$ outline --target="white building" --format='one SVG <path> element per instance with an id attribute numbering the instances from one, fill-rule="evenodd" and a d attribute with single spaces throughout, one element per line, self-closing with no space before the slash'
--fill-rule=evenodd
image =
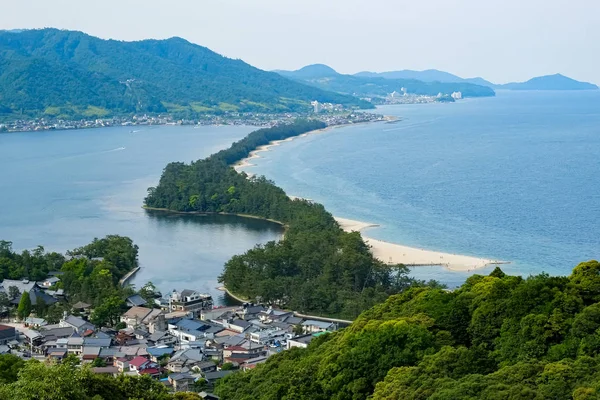
<path id="1" fill-rule="evenodd" d="M 202 294 L 193 290 L 186 289 L 180 292 L 174 291 L 170 294 L 168 299 L 170 312 L 179 311 L 192 312 L 194 316 L 199 315 L 202 310 L 212 308 L 213 303 L 212 298 L 209 294 Z"/>
<path id="2" fill-rule="evenodd" d="M 314 100 L 316 101 L 311 102 L 311 104 L 313 107 L 314 114 L 315 113 L 319 113 L 321 110 L 321 105 L 318 101 Z"/>
<path id="3" fill-rule="evenodd" d="M 458 91 L 457 92 L 453 92 L 451 95 L 452 98 L 456 100 L 462 99 L 462 93 Z"/>

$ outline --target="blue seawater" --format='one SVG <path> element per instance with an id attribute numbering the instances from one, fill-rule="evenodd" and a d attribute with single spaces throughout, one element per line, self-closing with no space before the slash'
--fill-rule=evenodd
<path id="1" fill-rule="evenodd" d="M 556 275 L 567 275 L 579 262 L 600 258 L 600 91 L 580 92 L 499 92 L 495 98 L 469 99 L 450 104 L 380 106 L 378 112 L 403 118 L 400 122 L 349 126 L 293 140 L 260 155 L 247 170 L 273 180 L 290 194 L 307 198 L 322 203 L 336 216 L 377 223 L 380 227 L 368 230 L 367 236 L 426 249 L 512 261 L 501 268 L 508 273 L 526 275 L 544 272 Z M 415 277 L 438 279 L 452 286 L 460 285 L 469 274 L 449 271 L 440 267 L 413 268 Z M 477 272 L 490 272 L 489 268 Z"/>
<path id="2" fill-rule="evenodd" d="M 138 287 L 151 280 L 163 292 L 186 288 L 212 293 L 218 302 L 226 303 L 223 293 L 216 290 L 218 276 L 222 271 L 224 263 L 234 255 L 243 253 L 257 244 L 280 238 L 282 232 L 279 226 L 265 221 L 227 216 L 185 216 L 143 211 L 141 207 L 148 187 L 157 184 L 163 168 L 171 161 L 187 162 L 205 157 L 222 149 L 251 132 L 254 127 L 220 127 L 162 126 L 143 127 L 137 126 L 63 131 L 0 134 L 0 240 L 12 241 L 15 250 L 29 249 L 41 244 L 48 250 L 63 252 L 89 243 L 93 238 L 113 234 L 129 236 L 138 246 L 141 269 L 131 282 Z"/>

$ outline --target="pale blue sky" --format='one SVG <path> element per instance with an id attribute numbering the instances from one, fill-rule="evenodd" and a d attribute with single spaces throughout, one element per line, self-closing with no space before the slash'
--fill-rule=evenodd
<path id="1" fill-rule="evenodd" d="M 344 73 L 351 73 L 363 70 L 377 71 L 438 68 L 466 77 L 480 76 L 498 83 L 525 80 L 533 76 L 560 72 L 577 79 L 600 83 L 600 0 L 302 0 L 44 0 L 3 0 L 0 13 L 0 29 L 52 27 L 81 30 L 99 37 L 132 40 L 178 36 L 208 47 L 226 56 L 241 59 L 263 69 L 295 69 L 310 63 L 325 63 Z"/>

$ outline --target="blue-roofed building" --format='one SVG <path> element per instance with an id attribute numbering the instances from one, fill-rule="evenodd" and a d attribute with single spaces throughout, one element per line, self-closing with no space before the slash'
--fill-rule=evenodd
<path id="1" fill-rule="evenodd" d="M 206 331 L 215 326 L 202 321 L 190 319 L 182 319 L 173 323 L 169 323 L 168 328 L 169 333 L 180 341 L 186 343 L 192 341 L 196 341 L 206 336 Z"/>
<path id="2" fill-rule="evenodd" d="M 143 306 L 147 304 L 146 300 L 138 294 L 136 294 L 131 296 L 126 299 L 126 304 L 130 307 L 138 307 Z"/>

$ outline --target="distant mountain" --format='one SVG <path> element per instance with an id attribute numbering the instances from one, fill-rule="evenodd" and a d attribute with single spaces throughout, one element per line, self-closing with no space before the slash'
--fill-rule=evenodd
<path id="1" fill-rule="evenodd" d="M 446 72 L 433 69 L 423 71 L 405 70 L 376 73 L 374 72 L 360 72 L 354 75 L 358 77 L 368 77 L 372 78 L 377 77 L 388 79 L 414 79 L 426 82 L 467 83 L 484 86 L 496 89 L 513 90 L 594 90 L 599 87 L 590 83 L 577 81 L 560 74 L 539 77 L 533 78 L 526 82 L 518 83 L 510 83 L 501 85 L 495 84 L 480 77 L 472 78 L 462 78 L 456 75 Z"/>
<path id="2" fill-rule="evenodd" d="M 112 114 L 142 112 L 170 112 L 185 116 L 206 112 L 239 111 L 291 111 L 308 109 L 312 100 L 368 107 L 372 105 L 354 97 L 326 91 L 287 79 L 278 74 L 257 69 L 240 60 L 226 58 L 208 49 L 179 38 L 130 42 L 104 40 L 78 32 L 53 29 L 19 31 L 0 31 L 0 116 L 11 118 L 45 115 L 67 117 L 99 117 Z"/>
<path id="3" fill-rule="evenodd" d="M 511 90 L 599 90 L 598 86 L 590 83 L 577 81 L 573 79 L 560 74 L 553 75 L 550 75 L 532 78 L 526 82 L 518 83 L 512 83 L 501 85 L 497 85 L 497 88 Z"/>
<path id="4" fill-rule="evenodd" d="M 276 71 L 281 75 L 325 90 L 352 95 L 363 98 L 383 97 L 395 91 L 399 93 L 403 87 L 408 93 L 424 95 L 450 94 L 459 90 L 464 97 L 473 97 L 494 96 L 495 92 L 491 88 L 464 82 L 426 82 L 414 79 L 390 79 L 378 76 L 369 76 L 375 73 L 363 73 L 355 75 L 348 75 L 340 74 L 330 67 L 322 64 L 316 64 L 307 66 L 295 71 Z"/>
<path id="5" fill-rule="evenodd" d="M 354 75 L 360 77 L 379 77 L 389 79 L 414 79 L 426 82 L 462 83 L 470 83 L 483 86 L 494 87 L 494 84 L 480 77 L 474 78 L 468 78 L 466 79 L 450 73 L 434 69 L 424 70 L 425 71 L 407 70 L 393 71 L 377 73 L 375 72 L 360 72 Z"/>
<path id="6" fill-rule="evenodd" d="M 288 76 L 294 78 L 301 78 L 306 79 L 324 77 L 333 77 L 339 75 L 334 69 L 326 65 L 322 64 L 312 64 L 295 71 L 286 71 L 280 70 L 274 71 L 284 76 Z"/>

